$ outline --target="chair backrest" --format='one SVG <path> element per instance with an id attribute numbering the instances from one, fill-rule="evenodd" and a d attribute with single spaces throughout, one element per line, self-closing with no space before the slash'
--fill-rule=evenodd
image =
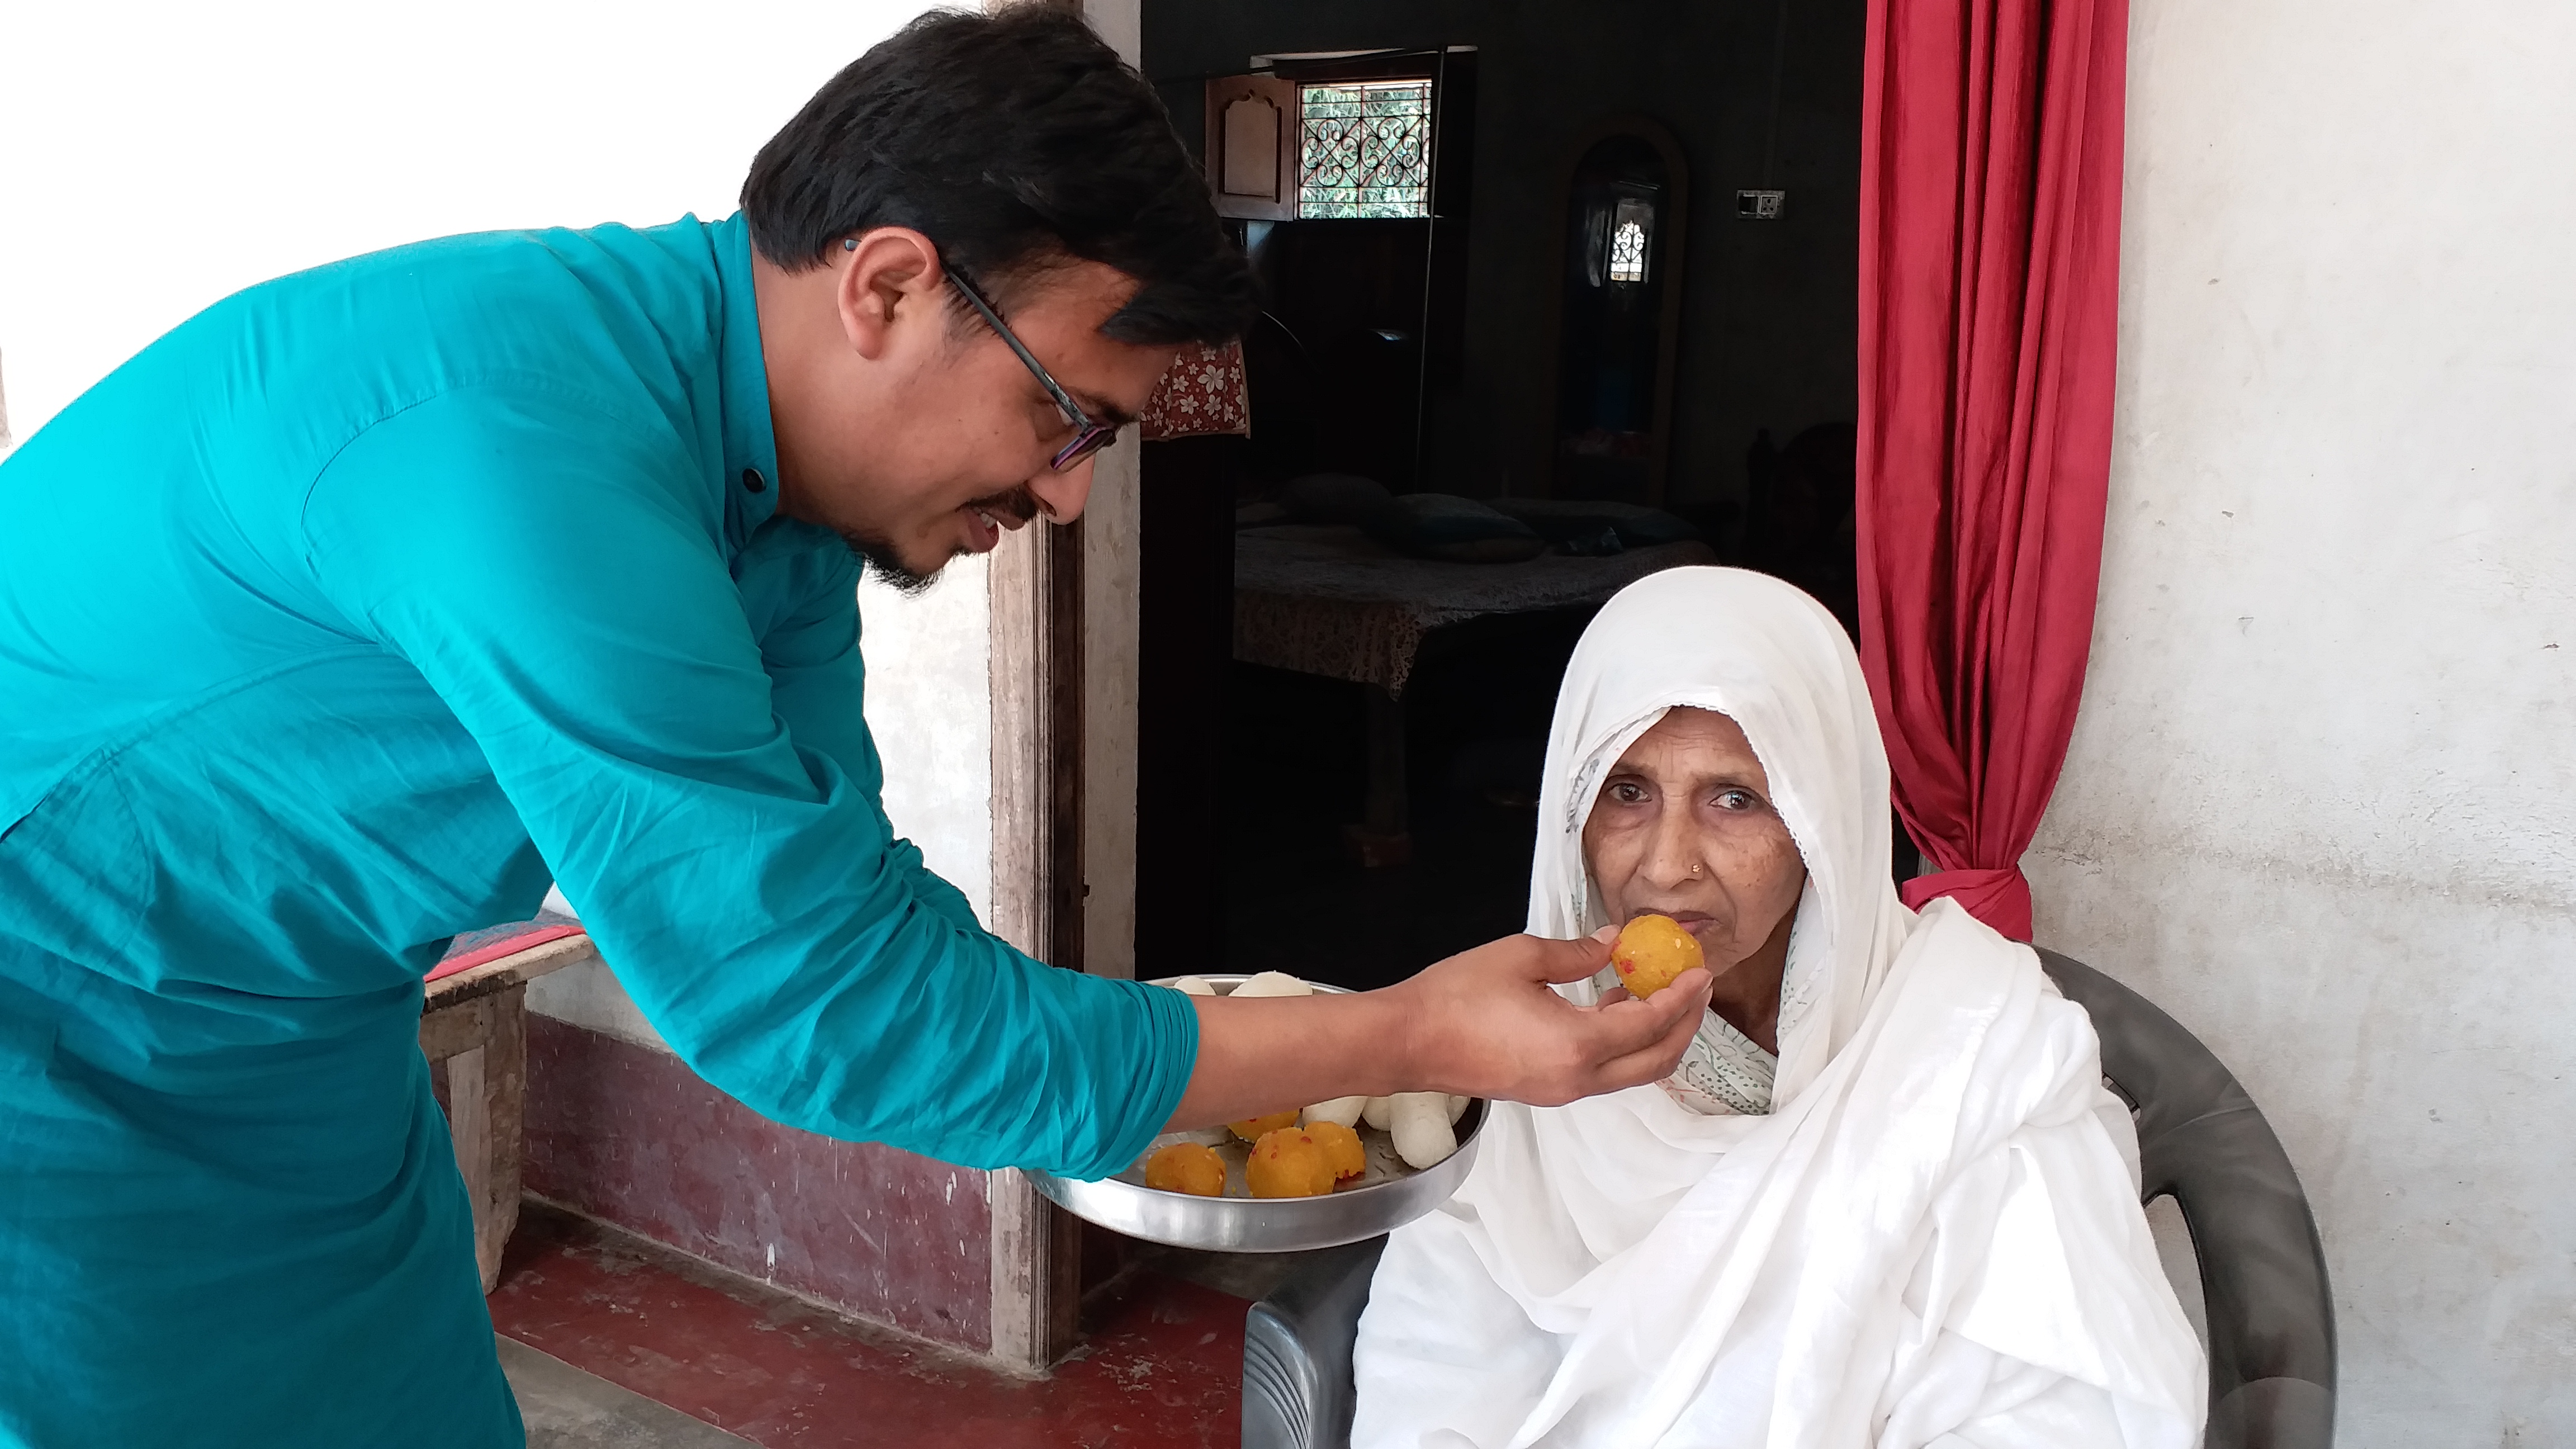
<path id="1" fill-rule="evenodd" d="M 2066 996 L 2087 1008 L 2100 1039 L 2104 1072 L 2136 1110 L 2144 1197 L 2174 1196 L 2190 1231 L 2204 1291 L 2210 1360 L 2210 1416 L 2206 1449 L 2326 1449 L 2331 1444 L 2337 1347 L 2327 1269 L 2311 1212 L 2281 1142 L 2235 1078 L 2197 1038 L 2139 994 L 2080 962 L 2043 948 L 2041 962 Z"/>

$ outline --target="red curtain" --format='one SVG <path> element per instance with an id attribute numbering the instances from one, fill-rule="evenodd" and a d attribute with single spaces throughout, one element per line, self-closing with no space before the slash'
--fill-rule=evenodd
<path id="1" fill-rule="evenodd" d="M 2058 778 L 2080 698 L 2099 573 L 2114 377 L 2127 0 L 1872 0 L 1867 31 L 1862 163 L 1857 537 L 1863 659 L 1889 750 L 1897 808 L 1937 872 L 1907 884 L 1909 905 L 1952 894 L 1983 921 L 2020 940 L 2032 935 L 2032 901 L 2019 865 Z"/>

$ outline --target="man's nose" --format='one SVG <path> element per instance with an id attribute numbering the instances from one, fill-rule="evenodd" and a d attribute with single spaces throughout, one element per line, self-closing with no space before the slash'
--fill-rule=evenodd
<path id="1" fill-rule="evenodd" d="M 1061 472 L 1048 467 L 1028 479 L 1026 486 L 1039 503 L 1043 516 L 1053 523 L 1066 524 L 1077 521 L 1086 506 L 1092 482 L 1094 459 L 1086 456 L 1072 468 Z"/>

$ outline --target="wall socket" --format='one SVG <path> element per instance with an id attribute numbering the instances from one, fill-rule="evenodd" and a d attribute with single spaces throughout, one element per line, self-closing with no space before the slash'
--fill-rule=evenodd
<path id="1" fill-rule="evenodd" d="M 1774 189 L 1740 189 L 1736 191 L 1736 215 L 1741 219 L 1772 220 L 1780 219 L 1785 205 L 1785 191 Z"/>

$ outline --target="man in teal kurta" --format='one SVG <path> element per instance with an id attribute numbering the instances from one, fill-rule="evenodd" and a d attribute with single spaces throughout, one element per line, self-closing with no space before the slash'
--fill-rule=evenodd
<path id="1" fill-rule="evenodd" d="M 490 1445 L 520 1442 L 477 1283 L 466 1204 L 415 1040 L 424 974 L 455 931 L 525 914 L 557 880 L 640 1008 L 693 1070 L 778 1122 L 977 1164 L 1115 1172 L 1165 1126 L 1354 1091 L 1425 1087 L 1561 1098 L 1659 1075 L 1697 1019 L 1670 1004 L 1617 1020 L 1543 1006 L 1544 981 L 1589 974 L 1598 948 L 1487 953 L 1387 1006 L 1239 1002 L 1231 1015 L 1168 991 L 1049 970 L 996 940 L 888 823 L 862 705 L 855 553 L 909 580 L 1029 519 L 1080 511 L 1084 430 L 1133 411 L 1172 345 L 1238 321 L 1249 286 L 1149 91 L 1072 21 L 1040 12 L 928 20 L 852 66 L 762 155 L 742 214 L 721 222 L 461 237 L 364 257 L 250 289 L 187 322 L 80 398 L 0 467 L 0 1444 Z M 1089 166 L 1053 193 L 1012 176 L 1012 164 Z M 1479 1016 L 1498 1021 L 1428 1037 L 1419 1022 Z M 956 194 L 905 197 L 943 173 Z"/>

